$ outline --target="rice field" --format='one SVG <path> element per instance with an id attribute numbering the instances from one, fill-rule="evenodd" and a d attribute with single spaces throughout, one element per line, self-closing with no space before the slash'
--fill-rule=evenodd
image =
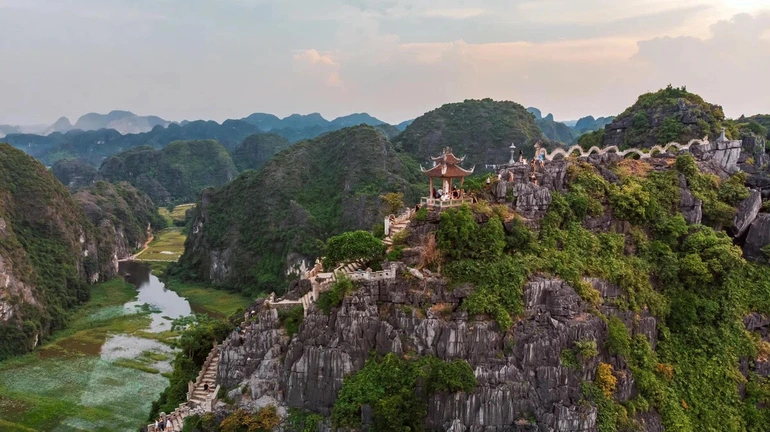
<path id="1" fill-rule="evenodd" d="M 70 326 L 35 352 L 0 363 L 0 430 L 17 431 L 135 431 L 144 423 L 152 402 L 168 384 L 168 379 L 162 374 L 171 372 L 170 361 L 174 353 L 168 345 L 146 336 L 152 308 L 128 308 L 123 305 L 136 297 L 136 288 L 120 279 L 93 286 L 91 301 L 74 314 Z"/>
<path id="2" fill-rule="evenodd" d="M 194 202 L 189 204 L 184 204 L 178 205 L 171 211 L 163 207 L 159 209 L 159 214 L 166 219 L 169 225 L 174 225 L 175 222 L 183 222 L 185 219 L 186 211 L 195 206 Z"/>
<path id="3" fill-rule="evenodd" d="M 139 254 L 136 258 L 139 261 L 166 262 L 176 262 L 184 252 L 184 245 L 186 237 L 181 228 L 174 227 L 166 229 L 156 234 L 154 239 L 149 245 L 148 249 Z"/>

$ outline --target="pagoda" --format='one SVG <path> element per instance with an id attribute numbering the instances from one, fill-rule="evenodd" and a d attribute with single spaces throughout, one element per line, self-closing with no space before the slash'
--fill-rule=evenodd
<path id="1" fill-rule="evenodd" d="M 464 161 L 465 157 L 459 158 L 453 154 L 451 148 L 446 147 L 440 156 L 431 158 L 434 164 L 433 167 L 427 170 L 421 167 L 422 172 L 430 178 L 430 196 L 422 199 L 422 203 L 429 206 L 448 207 L 460 205 L 470 200 L 465 200 L 464 191 L 461 189 L 464 182 L 464 178 L 474 173 L 475 167 L 468 170 L 458 166 Z M 441 187 L 440 191 L 434 190 L 434 179 L 441 179 Z M 460 189 L 455 190 L 453 183 L 456 178 L 460 178 Z"/>

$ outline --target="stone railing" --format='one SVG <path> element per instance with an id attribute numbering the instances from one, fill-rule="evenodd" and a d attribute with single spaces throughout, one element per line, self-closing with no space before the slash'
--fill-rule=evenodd
<path id="1" fill-rule="evenodd" d="M 414 209 L 410 207 L 411 208 L 406 208 L 406 210 L 397 216 L 392 214 L 384 218 L 384 232 L 386 237 L 390 235 L 390 228 L 395 225 L 405 222 L 409 221 L 414 213 Z"/>
<path id="2" fill-rule="evenodd" d="M 470 198 L 450 199 L 444 200 L 427 197 L 421 197 L 421 205 L 441 209 L 449 208 L 454 207 L 458 207 L 464 204 L 472 204 L 474 199 Z"/>
<path id="3" fill-rule="evenodd" d="M 561 155 L 565 158 L 577 152 L 579 157 L 586 157 L 592 154 L 603 155 L 612 152 L 617 154 L 622 157 L 631 154 L 636 154 L 642 159 L 651 157 L 656 153 L 666 153 L 669 149 L 674 148 L 678 151 L 689 150 L 692 145 L 705 145 L 709 144 L 708 137 L 706 137 L 702 140 L 694 139 L 686 144 L 681 144 L 674 142 L 669 143 L 665 145 L 656 145 L 646 151 L 636 148 L 630 148 L 622 151 L 616 146 L 612 146 L 601 148 L 593 146 L 586 151 L 582 149 L 579 145 L 575 145 L 567 149 L 558 148 L 550 152 L 543 149 L 544 159 L 548 161 L 553 161 L 555 157 Z"/>
<path id="4" fill-rule="evenodd" d="M 396 269 L 393 267 L 385 270 L 375 272 L 371 271 L 357 271 L 347 275 L 353 281 L 369 281 L 386 280 L 390 280 L 395 279 L 396 275 Z"/>
<path id="5" fill-rule="evenodd" d="M 219 351 L 217 342 L 214 342 L 214 346 L 207 356 L 207 357 L 197 377 L 195 382 L 189 381 L 188 384 L 187 400 L 189 401 L 192 397 L 195 389 L 203 380 L 208 368 L 213 360 L 215 356 L 219 354 Z"/>
<path id="6" fill-rule="evenodd" d="M 305 273 L 303 279 L 312 279 L 318 275 L 319 273 L 323 272 L 323 266 L 320 259 L 318 259 L 313 267 Z"/>

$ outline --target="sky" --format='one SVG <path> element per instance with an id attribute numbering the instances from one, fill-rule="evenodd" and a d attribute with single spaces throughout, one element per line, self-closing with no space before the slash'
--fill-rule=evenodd
<path id="1" fill-rule="evenodd" d="M 485 97 L 516 102 L 553 113 L 557 120 L 572 120 L 588 115 L 601 116 L 619 114 L 641 94 L 670 85 L 682 86 L 723 107 L 728 117 L 770 112 L 770 0 L 761 0 L 416 0 L 0 0 L 0 124 L 48 124 L 65 115 L 74 123 L 81 114 L 119 109 L 176 120 L 241 118 L 258 111 L 280 115 L 319 112 L 328 119 L 356 112 L 367 112 L 391 124 L 410 119 L 446 103 Z"/>

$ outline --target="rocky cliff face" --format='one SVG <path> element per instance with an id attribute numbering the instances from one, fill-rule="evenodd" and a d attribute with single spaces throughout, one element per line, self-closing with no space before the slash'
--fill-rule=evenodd
<path id="1" fill-rule="evenodd" d="M 685 143 L 692 139 L 700 139 L 706 136 L 717 137 L 725 117 L 721 107 L 706 102 L 699 96 L 688 92 L 684 89 L 670 87 L 654 93 L 648 93 L 640 96 L 635 104 L 628 108 L 606 125 L 603 140 L 604 146 L 650 147 L 675 141 Z"/>
<path id="2" fill-rule="evenodd" d="M 327 315 L 312 304 L 297 333 L 290 337 L 281 325 L 280 311 L 258 302 L 248 314 L 244 334 L 233 333 L 223 345 L 217 381 L 226 388 L 237 406 L 252 409 L 275 404 L 283 414 L 290 408 L 301 408 L 329 417 L 346 376 L 361 370 L 373 354 L 395 353 L 400 356 L 434 356 L 444 360 L 462 359 L 469 364 L 479 385 L 469 393 L 438 393 L 429 397 L 425 425 L 428 430 L 477 432 L 486 431 L 597 431 L 601 422 L 601 408 L 587 401 L 582 385 L 597 380 L 600 363 L 611 365 L 617 382 L 613 401 L 633 406 L 650 387 L 634 360 L 609 352 L 610 331 L 608 321 L 617 317 L 632 336 L 648 342 L 654 351 L 660 340 L 661 352 L 671 349 L 675 322 L 668 322 L 667 312 L 653 316 L 647 307 L 629 308 L 630 291 L 617 279 L 611 284 L 606 276 L 565 280 L 542 273 L 530 274 L 522 290 L 523 308 L 508 331 L 502 331 L 495 320 L 484 314 L 470 315 L 465 311 L 475 287 L 468 284 L 452 285 L 432 273 L 403 268 L 420 262 L 421 239 L 439 229 L 439 213 L 429 213 L 426 219 L 411 223 L 407 242 L 415 248 L 405 249 L 397 279 L 363 283 Z M 573 191 L 570 182 L 575 180 L 570 159 L 535 166 L 516 164 L 502 169 L 498 180 L 483 193 L 488 202 L 508 205 L 530 227 L 539 228 L 550 206 Z M 761 193 L 756 189 L 738 206 L 730 231 L 735 238 L 745 238 L 745 257 L 763 257 L 761 249 L 770 243 L 770 219 L 760 211 Z M 641 229 L 613 213 L 616 209 L 604 202 L 604 210 L 578 221 L 590 232 L 612 234 L 595 241 L 620 241 L 618 255 L 633 256 L 641 245 L 631 238 L 638 234 L 651 241 Z M 691 226 L 702 222 L 705 197 L 693 177 L 675 173 L 665 178 L 673 192 L 666 203 Z M 741 142 L 701 147 L 696 151 L 698 169 L 724 180 L 740 166 Z M 615 154 L 586 157 L 576 167 L 598 175 L 609 190 L 625 185 L 622 173 L 615 167 L 623 162 Z M 193 229 L 198 231 L 187 246 L 206 248 L 204 226 L 216 223 L 207 193 Z M 652 409 L 629 411 L 643 431 L 662 431 L 666 415 Z M 770 369 L 762 354 L 756 358 L 740 357 L 736 375 L 767 377 Z M 230 266 L 232 249 L 213 249 L 209 273 L 231 276 L 241 270 Z M 673 155 L 662 155 L 644 160 L 645 175 L 673 170 Z M 767 315 L 751 313 L 744 317 L 745 328 L 769 340 Z M 687 364 L 675 370 L 661 354 L 649 368 L 669 383 L 666 373 L 686 373 Z M 598 353 L 573 363 L 564 354 L 589 341 L 595 343 Z M 725 241 L 720 253 L 741 253 L 722 233 L 708 241 Z M 284 298 L 297 300 L 309 287 L 299 282 Z M 698 290 L 688 286 L 665 300 L 681 303 L 678 296 Z M 672 404 L 688 411 L 689 394 L 674 400 Z M 503 223 L 507 234 L 515 233 L 516 220 Z M 676 288 L 656 284 L 657 295 Z M 597 293 L 597 301 L 586 300 L 586 290 Z M 745 389 L 736 390 L 736 399 L 744 398 Z M 683 311 L 692 305 L 677 304 L 678 313 Z M 361 411 L 365 430 L 368 408 Z M 684 232 L 697 232 L 698 227 L 684 227 Z M 583 234 L 565 229 L 566 236 Z M 672 277 L 682 270 L 675 266 Z M 482 211 L 474 215 L 479 223 Z M 691 241 L 689 247 L 702 247 Z"/>
<path id="3" fill-rule="evenodd" d="M 459 307 L 469 290 L 463 289 L 449 290 L 444 282 L 430 277 L 421 282 L 400 277 L 393 281 L 368 282 L 328 316 L 316 308 L 311 309 L 300 332 L 290 339 L 279 326 L 277 309 L 258 308 L 257 320 L 249 325 L 243 337 L 232 336 L 223 347 L 218 379 L 224 386 L 247 385 L 250 393 L 238 403 L 251 407 L 272 403 L 285 407 L 302 408 L 329 415 L 345 375 L 362 368 L 370 353 L 432 355 L 445 360 L 464 359 L 471 365 L 479 383 L 476 391 L 468 394 L 437 394 L 430 399 L 426 426 L 431 430 L 447 430 L 450 426 L 469 431 L 506 431 L 516 424 L 521 430 L 584 431 L 596 430 L 596 410 L 580 406 L 582 380 L 592 380 L 599 362 L 612 363 L 623 379 L 618 384 L 620 400 L 627 400 L 636 395 L 635 384 L 624 361 L 604 350 L 577 368 L 564 366 L 560 354 L 580 341 L 593 340 L 602 348 L 607 338 L 607 326 L 575 292 L 571 286 L 557 279 L 536 277 L 526 284 L 524 291 L 526 309 L 521 319 L 507 336 L 498 330 L 496 322 L 483 318 L 471 319 Z M 621 318 L 634 333 L 643 334 L 654 347 L 657 338 L 656 319 L 647 315 L 622 312 L 611 306 L 602 306 L 603 313 Z M 588 280 L 603 296 L 607 305 L 619 295 L 618 288 L 602 280 Z M 655 416 L 643 419 L 649 430 L 662 430 Z M 441 314 L 434 306 L 441 304 Z"/>

